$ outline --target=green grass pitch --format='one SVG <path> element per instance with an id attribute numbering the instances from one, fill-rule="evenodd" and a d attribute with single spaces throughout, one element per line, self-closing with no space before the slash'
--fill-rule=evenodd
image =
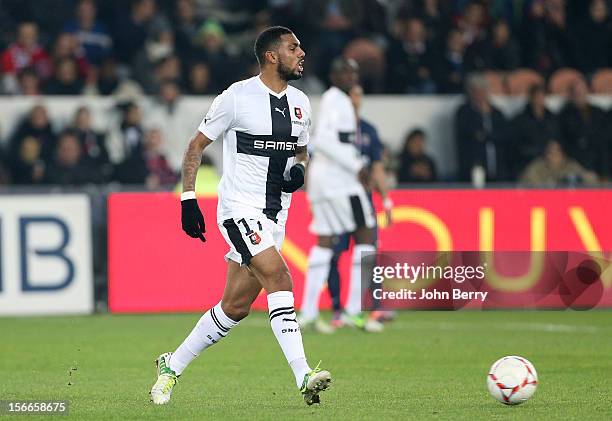
<path id="1" fill-rule="evenodd" d="M 323 394 L 321 406 L 306 407 L 296 389 L 293 378 L 263 313 L 254 313 L 241 323 L 223 342 L 204 352 L 181 376 L 169 406 L 157 407 L 149 403 L 148 392 L 155 379 L 154 358 L 162 352 L 173 350 L 190 330 L 200 316 L 193 314 L 169 315 L 99 315 L 87 317 L 0 318 L 0 369 L 3 379 L 0 383 L 0 399 L 63 399 L 71 401 L 69 419 L 177 419 L 378 419 L 467 419 L 612 419 L 612 311 L 573 312 L 460 312 L 405 312 L 381 334 L 368 334 L 346 328 L 329 337 L 306 332 L 303 336 L 310 363 L 314 365 L 321 359 L 334 378 L 332 388 Z M 510 408 L 493 400 L 486 391 L 485 378 L 489 367 L 499 356 L 520 354 L 531 360 L 538 371 L 540 383 L 534 398 L 522 405 Z"/>

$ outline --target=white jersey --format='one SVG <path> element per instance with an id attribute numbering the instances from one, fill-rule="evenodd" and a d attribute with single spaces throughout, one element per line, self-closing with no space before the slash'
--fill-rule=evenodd
<path id="1" fill-rule="evenodd" d="M 339 195 L 348 196 L 358 194 L 363 191 L 363 187 L 359 181 L 357 174 L 363 165 L 363 159 L 358 149 L 354 144 L 357 127 L 357 120 L 353 106 L 348 95 L 336 87 L 332 87 L 323 94 L 313 137 L 312 148 L 313 156 L 309 164 L 307 190 L 309 199 L 313 202 L 335 197 Z"/>
<path id="2" fill-rule="evenodd" d="M 263 213 L 267 218 L 284 225 L 292 194 L 281 192 L 281 184 L 284 179 L 289 179 L 289 171 L 295 160 L 295 150 L 297 146 L 304 146 L 308 143 L 311 111 L 309 100 L 303 92 L 291 86 L 279 94 L 272 91 L 257 76 L 233 84 L 215 99 L 198 129 L 202 133 L 209 139 L 214 141 L 223 136 L 223 173 L 218 189 L 219 199 L 217 213 L 217 219 L 219 223 L 229 218 L 250 216 L 259 217 Z"/>

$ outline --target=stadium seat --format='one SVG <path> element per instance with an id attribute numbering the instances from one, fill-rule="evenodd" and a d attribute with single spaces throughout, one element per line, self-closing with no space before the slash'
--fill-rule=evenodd
<path id="1" fill-rule="evenodd" d="M 508 93 L 511 95 L 526 95 L 532 85 L 539 84 L 544 85 L 544 78 L 538 73 L 530 69 L 518 69 L 508 75 L 507 80 Z"/>
<path id="2" fill-rule="evenodd" d="M 582 74 L 574 69 L 568 68 L 564 68 L 558 70 L 550 77 L 548 85 L 548 89 L 551 94 L 560 95 L 568 95 L 570 89 L 575 83 L 580 82 L 587 84 Z"/>
<path id="3" fill-rule="evenodd" d="M 592 79 L 591 84 L 591 91 L 596 94 L 612 94 L 612 69 L 602 69 L 595 73 Z"/>
<path id="4" fill-rule="evenodd" d="M 508 92 L 506 88 L 506 83 L 505 74 L 501 72 L 487 71 L 483 73 L 483 75 L 489 85 L 489 92 L 493 95 L 506 95 Z"/>

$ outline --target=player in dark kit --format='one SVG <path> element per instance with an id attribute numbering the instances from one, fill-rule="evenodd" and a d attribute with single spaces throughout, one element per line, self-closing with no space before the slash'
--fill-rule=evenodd
<path id="1" fill-rule="evenodd" d="M 271 327 L 295 377 L 296 383 L 308 405 L 320 402 L 319 393 L 329 387 L 332 378 L 328 371 L 310 368 L 305 357 L 300 329 L 296 320 L 292 280 L 288 268 L 279 251 L 283 241 L 291 194 L 303 185 L 308 156 L 306 146 L 308 142 L 311 111 L 309 101 L 305 94 L 287 83 L 302 76 L 305 55 L 296 36 L 286 27 L 271 27 L 261 33 L 255 43 L 255 53 L 260 65 L 260 75 L 235 83 L 215 99 L 208 112 L 189 143 L 182 166 L 183 190 L 181 197 L 183 230 L 190 236 L 205 242 L 205 222 L 195 197 L 195 181 L 203 150 L 214 141 L 223 140 L 223 163 L 224 173 L 220 182 L 217 215 L 218 226 L 230 248 L 225 257 L 228 264 L 226 286 L 221 301 L 203 315 L 191 332 L 175 352 L 162 354 L 157 358 L 158 378 L 151 391 L 151 399 L 156 404 L 168 404 L 178 377 L 202 351 L 223 339 L 238 322 L 249 314 L 250 308 L 262 288 L 266 290 Z"/>

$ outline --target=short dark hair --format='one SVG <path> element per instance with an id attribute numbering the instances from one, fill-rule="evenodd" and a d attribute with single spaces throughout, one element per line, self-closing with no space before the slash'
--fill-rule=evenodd
<path id="1" fill-rule="evenodd" d="M 260 33 L 255 42 L 254 49 L 255 55 L 258 61 L 260 66 L 265 63 L 265 53 L 270 50 L 272 46 L 274 46 L 279 43 L 282 35 L 289 34 L 293 34 L 293 31 L 286 27 L 282 26 L 274 26 L 266 29 Z"/>
<path id="2" fill-rule="evenodd" d="M 406 137 L 405 141 L 406 145 L 409 142 L 413 139 L 420 136 L 424 139 L 426 138 L 425 132 L 421 129 L 420 128 L 416 128 L 409 132 Z"/>

